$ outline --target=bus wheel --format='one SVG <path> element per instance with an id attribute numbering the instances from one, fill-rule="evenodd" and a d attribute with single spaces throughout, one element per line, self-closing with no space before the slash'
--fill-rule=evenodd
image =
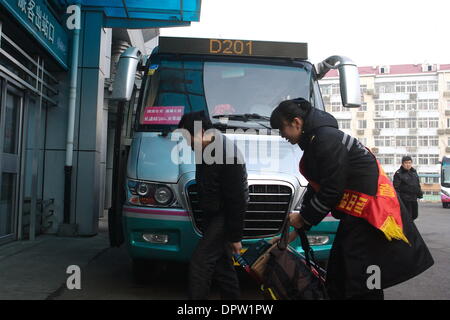
<path id="1" fill-rule="evenodd" d="M 443 207 L 444 208 L 448 208 L 448 203 L 442 203 Z"/>

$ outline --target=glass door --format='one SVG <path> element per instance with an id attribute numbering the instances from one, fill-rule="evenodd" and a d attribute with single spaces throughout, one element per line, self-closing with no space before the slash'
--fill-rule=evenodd
<path id="1" fill-rule="evenodd" d="M 15 240 L 17 231 L 17 222 L 18 186 L 20 167 L 20 139 L 21 115 L 23 106 L 24 96 L 23 92 L 2 79 L 0 80 L 1 88 L 0 113 L 0 243 L 11 240 Z"/>

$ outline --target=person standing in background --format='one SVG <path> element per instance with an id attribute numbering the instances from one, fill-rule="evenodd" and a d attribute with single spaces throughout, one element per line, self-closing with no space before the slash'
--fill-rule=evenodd
<path id="1" fill-rule="evenodd" d="M 417 199 L 423 198 L 423 193 L 421 189 L 420 182 L 417 172 L 412 166 L 412 158 L 409 156 L 404 156 L 402 159 L 402 164 L 400 168 L 396 172 L 394 176 L 393 183 L 396 190 L 400 198 L 407 208 L 413 220 L 417 219 L 418 215 L 418 204 Z"/>

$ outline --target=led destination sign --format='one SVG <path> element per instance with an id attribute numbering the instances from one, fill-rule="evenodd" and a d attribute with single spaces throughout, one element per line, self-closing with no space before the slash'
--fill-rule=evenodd
<path id="1" fill-rule="evenodd" d="M 192 54 L 207 55 L 234 56 L 264 57 L 285 58 L 292 58 L 305 60 L 308 58 L 307 53 L 307 43 L 301 43 L 277 42 L 242 40 L 219 39 L 185 38 L 169 37 L 159 37 L 159 53 L 166 53 Z"/>

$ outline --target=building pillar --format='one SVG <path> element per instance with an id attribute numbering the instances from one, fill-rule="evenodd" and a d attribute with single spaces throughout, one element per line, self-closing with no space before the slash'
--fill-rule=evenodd
<path id="1" fill-rule="evenodd" d="M 77 111 L 75 127 L 74 148 L 74 165 L 76 162 L 76 169 L 74 166 L 72 181 L 72 199 L 71 222 L 78 224 L 78 235 L 85 236 L 95 235 L 98 231 L 98 220 L 104 205 L 104 185 L 106 170 L 106 130 L 108 113 L 104 109 L 104 90 L 105 78 L 109 78 L 111 41 L 111 31 L 102 28 L 103 16 L 102 12 L 82 12 L 82 33 L 80 44 L 80 53 L 78 74 Z"/>

